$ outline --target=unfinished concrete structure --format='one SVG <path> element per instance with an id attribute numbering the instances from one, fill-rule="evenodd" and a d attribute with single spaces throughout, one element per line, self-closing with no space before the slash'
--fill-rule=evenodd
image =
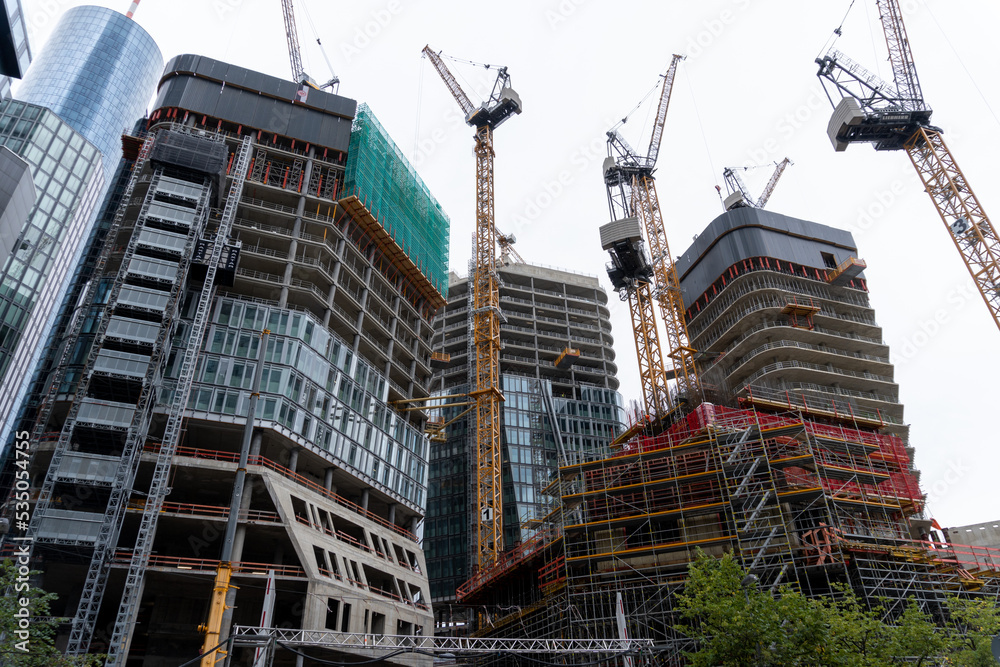
<path id="1" fill-rule="evenodd" d="M 677 632 L 674 593 L 681 589 L 698 549 L 717 556 L 728 550 L 768 590 L 785 584 L 811 595 L 830 595 L 835 584 L 849 584 L 861 598 L 894 619 L 911 598 L 931 612 L 938 611 L 948 592 L 1000 601 L 1000 550 L 961 547 L 928 539 L 931 523 L 922 519 L 923 497 L 913 467 L 886 347 L 873 317 L 853 240 L 846 232 L 754 209 L 737 209 L 716 219 L 677 263 L 687 301 L 690 337 L 709 369 L 704 378 L 713 401 L 687 407 L 687 414 L 655 438 L 640 434 L 618 447 L 562 460 L 558 478 L 544 490 L 559 504 L 548 525 L 496 567 L 478 574 L 458 590 L 459 602 L 491 611 L 476 633 L 500 637 L 542 637 L 619 636 L 616 611 L 619 594 L 629 637 L 652 639 L 661 649 L 656 664 L 681 664 L 691 641 Z"/>
<path id="2" fill-rule="evenodd" d="M 426 504 L 428 454 L 423 412 L 398 413 L 390 401 L 429 395 L 432 315 L 443 303 L 447 218 L 369 111 L 347 98 L 312 90 L 307 103 L 295 101 L 295 84 L 206 58 L 180 55 L 167 65 L 145 137 L 126 137 L 125 191 L 58 366 L 41 401 L 30 480 L 37 494 L 29 531 L 42 587 L 59 595 L 52 612 L 73 619 L 57 639 L 70 653 L 107 652 L 110 664 L 174 665 L 198 655 L 238 471 L 241 451 L 246 451 L 246 475 L 231 561 L 237 601 L 221 624 L 260 625 L 265 610 L 273 627 L 412 635 L 432 633 L 426 566 L 415 534 Z M 264 609 L 268 571 L 276 576 L 274 610 Z M 274 665 L 295 664 L 295 654 L 278 651 Z M 364 202 L 381 202 L 377 219 Z M 337 657 L 337 651 L 318 648 L 316 656 Z M 408 242 L 415 237 L 429 239 L 424 247 Z"/>
<path id="3" fill-rule="evenodd" d="M 541 491 L 554 477 L 564 451 L 591 452 L 604 448 L 623 428 L 624 415 L 619 394 L 607 296 L 595 277 L 519 262 L 500 265 L 500 302 L 505 320 L 501 325 L 501 353 L 502 387 L 506 401 L 502 404 L 503 516 L 505 547 L 508 551 L 533 538 L 555 506 Z M 439 630 L 465 630 L 465 611 L 454 607 L 456 589 L 467 580 L 473 569 L 469 527 L 475 512 L 468 489 L 474 478 L 475 456 L 471 456 L 473 417 L 466 415 L 447 428 L 445 441 L 431 443 L 429 506 L 424 543 Z M 449 302 L 436 319 L 435 347 L 449 355 L 449 361 L 434 375 L 434 392 L 445 395 L 467 392 L 470 385 L 470 361 L 475 353 L 470 345 L 471 299 L 467 280 L 452 273 L 449 285 Z M 454 418 L 465 408 L 442 410 L 444 419 Z"/>

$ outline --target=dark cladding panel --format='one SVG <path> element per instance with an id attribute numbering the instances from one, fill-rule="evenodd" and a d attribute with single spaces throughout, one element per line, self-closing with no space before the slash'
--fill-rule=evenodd
<path id="1" fill-rule="evenodd" d="M 744 207 L 724 213 L 711 222 L 679 259 L 676 265 L 681 282 L 685 303 L 691 303 L 702 295 L 707 288 L 735 263 L 754 257 L 766 257 L 821 269 L 825 267 L 824 253 L 833 257 L 834 263 L 839 263 L 857 254 L 856 245 L 850 232 L 756 208 Z"/>
<path id="2" fill-rule="evenodd" d="M 289 105 L 270 99 L 262 99 L 256 106 L 251 120 L 248 124 L 265 131 L 284 135 L 288 135 L 288 125 Z"/>
<path id="3" fill-rule="evenodd" d="M 253 111 L 260 100 L 259 96 L 252 96 L 243 91 L 234 88 L 231 94 L 216 94 L 217 100 L 215 107 L 215 117 L 230 119 L 241 118 L 244 116 L 252 117 Z"/>
<path id="4" fill-rule="evenodd" d="M 259 129 L 346 153 L 349 147 L 352 121 L 358 105 L 351 99 L 312 89 L 305 105 L 294 101 L 299 86 L 295 83 L 200 56 L 180 55 L 170 61 L 161 80 L 154 108 L 175 107 L 197 114 L 220 118 L 250 129 Z"/>
<path id="5" fill-rule="evenodd" d="M 240 73 L 244 75 L 242 84 L 245 88 L 253 90 L 263 90 L 265 85 L 265 75 L 255 71 L 245 69 Z"/>

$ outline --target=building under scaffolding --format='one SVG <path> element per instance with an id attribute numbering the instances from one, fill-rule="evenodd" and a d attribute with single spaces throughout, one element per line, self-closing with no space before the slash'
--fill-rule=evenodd
<path id="1" fill-rule="evenodd" d="M 458 590 L 459 601 L 479 608 L 479 636 L 546 638 L 619 636 L 616 608 L 619 594 L 629 637 L 647 639 L 664 648 L 663 663 L 679 664 L 692 643 L 677 632 L 676 598 L 699 551 L 717 556 L 729 551 L 767 590 L 787 586 L 811 596 L 835 595 L 835 584 L 847 584 L 864 600 L 893 619 L 910 597 L 934 614 L 949 593 L 1000 599 L 1000 550 L 932 541 L 912 456 L 888 352 L 871 309 L 856 247 L 849 233 L 756 209 L 738 209 L 715 219 L 678 262 L 693 347 L 700 351 L 707 394 L 716 402 L 703 402 L 658 437 L 637 436 L 620 447 L 589 454 L 567 453 L 556 479 L 543 490 L 560 503 L 550 523 L 538 526 L 536 536 Z"/>
<path id="2" fill-rule="evenodd" d="M 895 615 L 910 597 L 933 613 L 949 592 L 1000 598 L 1000 550 L 919 540 L 922 523 L 908 518 L 920 513 L 923 500 L 903 442 L 898 437 L 795 413 L 777 414 L 703 403 L 681 422 L 656 438 L 638 438 L 606 456 L 580 458 L 561 467 L 559 479 L 546 490 L 562 499 L 561 526 L 523 546 L 459 591 L 461 601 L 490 610 L 509 608 L 509 613 L 484 617 L 479 631 L 483 636 L 534 637 L 617 637 L 616 596 L 621 593 L 629 635 L 669 646 L 670 662 L 676 661 L 689 642 L 672 629 L 678 621 L 673 600 L 699 550 L 717 556 L 729 551 L 771 591 L 784 584 L 809 595 L 831 595 L 835 583 L 849 584 L 863 599 L 885 605 L 886 615 Z"/>

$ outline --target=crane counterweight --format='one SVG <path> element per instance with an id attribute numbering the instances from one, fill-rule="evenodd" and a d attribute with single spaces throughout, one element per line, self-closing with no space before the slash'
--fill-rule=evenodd
<path id="1" fill-rule="evenodd" d="M 924 101 L 898 0 L 876 0 L 889 54 L 894 84 L 884 82 L 834 49 L 816 61 L 820 66 L 818 75 L 835 109 L 828 128 L 828 133 L 835 149 L 842 152 L 851 143 L 872 143 L 876 150 L 905 150 L 916 170 L 985 302 L 996 325 L 1000 328 L 1000 244 L 996 231 L 943 140 L 940 129 L 930 125 L 931 109 Z"/>

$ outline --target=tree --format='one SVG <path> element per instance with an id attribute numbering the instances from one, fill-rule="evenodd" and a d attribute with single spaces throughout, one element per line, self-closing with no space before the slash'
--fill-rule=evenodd
<path id="1" fill-rule="evenodd" d="M 30 585 L 27 579 L 39 573 L 20 571 L 13 560 L 5 559 L 0 564 L 0 590 L 7 592 L 0 597 L 0 663 L 6 667 L 96 667 L 101 664 L 104 656 L 92 655 L 73 657 L 65 656 L 56 649 L 54 642 L 59 620 L 50 617 L 50 604 L 57 596 Z"/>
<path id="2" fill-rule="evenodd" d="M 698 649 L 686 655 L 694 666 L 781 666 L 814 665 L 852 667 L 947 664 L 974 667 L 997 667 L 990 649 L 991 638 L 1000 631 L 1000 608 L 990 601 L 948 597 L 945 611 L 948 621 L 942 628 L 912 600 L 894 623 L 887 623 L 878 608 L 868 608 L 848 586 L 836 586 L 829 597 L 809 598 L 784 586 L 773 595 L 757 586 L 755 577 L 748 577 L 730 553 L 718 559 L 699 553 L 697 560 L 689 566 L 689 580 L 677 600 L 683 622 L 675 629 L 698 641 Z"/>

